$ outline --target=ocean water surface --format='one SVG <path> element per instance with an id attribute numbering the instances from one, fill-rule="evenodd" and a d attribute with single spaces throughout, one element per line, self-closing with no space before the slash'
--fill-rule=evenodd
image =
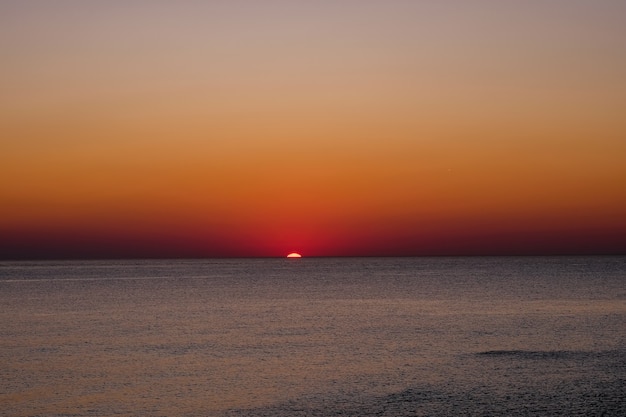
<path id="1" fill-rule="evenodd" d="M 443 257 L 439 258 L 330 258 L 0 262 L 0 416 L 437 416 L 622 416 L 626 415 L 626 257 Z"/>

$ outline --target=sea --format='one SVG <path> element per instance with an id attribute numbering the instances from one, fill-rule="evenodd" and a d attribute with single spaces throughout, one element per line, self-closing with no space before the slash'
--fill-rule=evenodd
<path id="1" fill-rule="evenodd" d="M 0 416 L 360 416 L 626 416 L 626 256 L 573 257 L 304 258 L 49 261 L 0 261 Z"/>

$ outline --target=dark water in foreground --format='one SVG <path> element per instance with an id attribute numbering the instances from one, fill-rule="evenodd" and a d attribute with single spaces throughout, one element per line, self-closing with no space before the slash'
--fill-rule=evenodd
<path id="1" fill-rule="evenodd" d="M 626 257 L 580 257 L 526 258 L 358 258 L 52 262 L 0 262 L 0 414 L 10 416 L 437 416 L 459 415 L 548 416 L 626 416 Z"/>

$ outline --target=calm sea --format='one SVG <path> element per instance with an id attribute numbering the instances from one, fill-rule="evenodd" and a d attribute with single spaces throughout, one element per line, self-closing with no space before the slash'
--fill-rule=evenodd
<path id="1" fill-rule="evenodd" d="M 486 416 L 626 416 L 626 257 L 526 257 L 444 258 L 338 258 L 25 262 L 0 262 L 0 414 L 8 416 Z"/>

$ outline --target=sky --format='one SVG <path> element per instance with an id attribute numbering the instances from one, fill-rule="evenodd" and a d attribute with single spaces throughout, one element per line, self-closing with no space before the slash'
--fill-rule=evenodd
<path id="1" fill-rule="evenodd" d="M 283 256 L 294 251 L 306 256 L 364 256 L 626 254 L 626 2 L 618 0 L 434 1 L 385 0 L 71 1 L 2 0 L 0 8 L 0 259 Z"/>

